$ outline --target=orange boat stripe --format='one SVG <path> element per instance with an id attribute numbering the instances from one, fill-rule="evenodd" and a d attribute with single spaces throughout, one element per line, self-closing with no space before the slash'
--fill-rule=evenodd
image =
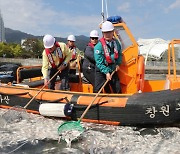
<path id="1" fill-rule="evenodd" d="M 101 104 L 103 102 L 108 102 L 101 105 L 101 106 L 112 107 L 125 107 L 126 105 L 126 103 L 128 99 L 127 97 L 120 98 L 116 97 L 97 97 L 97 98 L 93 104 Z M 77 99 L 77 104 L 82 105 L 88 105 L 93 101 L 94 97 L 92 96 L 79 96 L 78 101 Z"/>

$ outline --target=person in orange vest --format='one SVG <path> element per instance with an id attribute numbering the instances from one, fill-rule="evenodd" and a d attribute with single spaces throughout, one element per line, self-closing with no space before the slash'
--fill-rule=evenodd
<path id="1" fill-rule="evenodd" d="M 56 41 L 54 37 L 52 35 L 46 34 L 43 39 L 43 43 L 45 48 L 42 54 L 42 72 L 44 80 L 44 84 L 47 84 L 49 79 L 51 79 L 55 73 L 59 70 L 60 70 L 60 73 L 57 75 L 60 77 L 61 81 L 60 90 L 70 90 L 69 83 L 69 79 L 68 75 L 69 71 L 69 62 L 71 58 L 71 52 L 67 47 L 65 43 L 61 43 Z M 49 86 L 48 84 L 49 89 L 55 89 L 55 84 L 57 77 L 57 76 L 50 81 Z"/>
<path id="2" fill-rule="evenodd" d="M 93 85 L 94 88 L 95 82 L 95 66 L 94 51 L 94 47 L 98 42 L 99 35 L 97 30 L 92 30 L 90 33 L 90 41 L 86 47 L 84 55 L 84 59 L 82 68 L 84 77 Z"/>
<path id="3" fill-rule="evenodd" d="M 117 72 L 119 69 L 119 65 L 121 64 L 122 58 L 122 53 L 121 44 L 113 37 L 114 31 L 114 27 L 112 23 L 108 21 L 105 21 L 102 25 L 102 32 L 103 36 L 94 48 L 94 55 L 96 64 L 95 73 L 95 83 L 94 92 L 98 92 L 102 86 L 106 81 L 107 80 L 109 80 L 108 84 L 106 85 L 104 89 L 106 93 L 110 93 L 111 91 L 109 86 L 111 86 L 111 88 L 113 91 L 113 93 L 121 93 L 120 82 Z M 116 71 L 112 77 L 111 78 L 111 73 L 114 71 Z"/>
<path id="4" fill-rule="evenodd" d="M 76 40 L 75 36 L 73 35 L 69 35 L 67 39 L 67 46 L 70 50 L 72 54 L 72 56 L 70 62 L 70 67 L 71 71 L 70 69 L 70 74 L 76 74 L 77 63 L 79 59 L 79 63 L 84 57 L 84 52 L 78 49 L 75 44 Z"/>

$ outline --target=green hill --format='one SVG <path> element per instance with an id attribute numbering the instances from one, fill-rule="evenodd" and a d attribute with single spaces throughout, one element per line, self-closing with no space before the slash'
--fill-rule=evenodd
<path id="1" fill-rule="evenodd" d="M 42 40 L 43 36 L 36 36 L 22 32 L 18 30 L 13 30 L 9 28 L 5 28 L 5 34 L 6 42 L 9 43 L 16 43 L 20 44 L 22 39 L 33 38 L 37 38 Z M 89 39 L 90 38 L 83 35 L 79 35 L 81 36 L 76 36 L 76 45 L 80 50 L 84 51 L 85 48 L 88 43 Z M 62 42 L 66 43 L 67 41 L 67 39 L 65 38 L 56 37 L 56 40 Z"/>

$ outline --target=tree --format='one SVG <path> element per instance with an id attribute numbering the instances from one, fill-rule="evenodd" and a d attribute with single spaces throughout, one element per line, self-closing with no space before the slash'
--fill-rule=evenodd
<path id="1" fill-rule="evenodd" d="M 38 58 L 42 57 L 42 53 L 43 49 L 44 49 L 43 44 L 41 40 L 34 38 L 30 38 L 32 39 L 28 39 L 23 42 L 22 47 L 22 48 L 26 50 L 26 56 L 30 56 L 32 58 Z"/>
<path id="2" fill-rule="evenodd" d="M 10 45 L 7 45 L 9 44 L 2 42 L 4 43 L 0 43 L 0 57 L 14 58 L 12 57 L 14 57 L 13 50 Z"/>
<path id="3" fill-rule="evenodd" d="M 21 56 L 23 52 L 23 50 L 19 44 L 17 44 L 17 45 L 13 47 L 13 51 L 14 57 L 21 57 Z"/>

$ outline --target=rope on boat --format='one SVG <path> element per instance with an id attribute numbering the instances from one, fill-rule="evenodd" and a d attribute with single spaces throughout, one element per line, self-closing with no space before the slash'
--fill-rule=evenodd
<path id="1" fill-rule="evenodd" d="M 62 97 L 64 98 L 60 98 L 55 100 L 47 101 L 49 103 L 55 103 L 61 101 L 65 99 L 68 104 L 69 102 L 69 101 L 67 97 Z"/>
<path id="2" fill-rule="evenodd" d="M 66 100 L 67 103 L 72 104 L 73 104 L 73 108 L 77 110 L 83 110 L 88 106 L 81 105 L 77 105 L 70 102 L 67 97 L 62 97 L 64 98 L 58 98 L 60 99 L 49 101 L 44 102 L 47 103 L 58 103 L 59 101 Z M 107 100 L 96 104 L 93 104 L 90 108 L 90 109 L 95 108 L 103 104 L 105 104 L 109 102 L 109 101 L 113 101 L 112 98 L 111 100 Z M 44 104 L 42 102 L 39 103 Z"/>
<path id="3" fill-rule="evenodd" d="M 109 100 L 106 100 L 108 101 L 104 101 L 96 104 L 94 104 L 89 108 L 91 109 L 95 108 L 103 104 L 105 104 L 109 102 Z M 87 106 L 80 106 L 74 105 L 73 109 L 74 107 L 77 111 L 77 108 L 79 110 L 83 110 L 87 108 Z"/>

